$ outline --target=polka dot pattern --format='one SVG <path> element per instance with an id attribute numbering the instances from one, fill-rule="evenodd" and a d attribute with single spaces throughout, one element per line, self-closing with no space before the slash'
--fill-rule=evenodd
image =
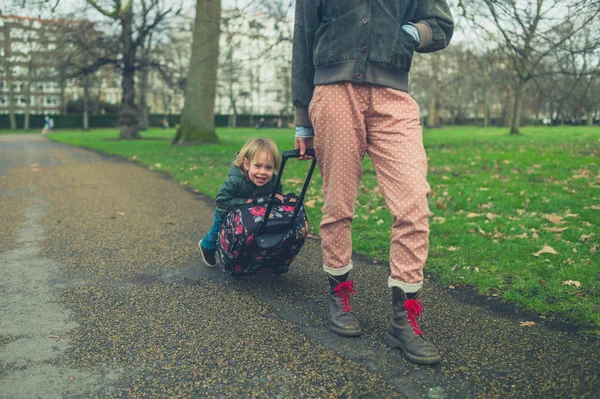
<path id="1" fill-rule="evenodd" d="M 427 180 L 427 162 L 423 144 L 418 105 L 408 93 L 388 88 L 368 85 L 356 85 L 349 82 L 316 87 L 309 109 L 309 115 L 315 131 L 315 148 L 319 167 L 323 180 L 324 207 L 321 228 L 323 258 L 325 266 L 336 269 L 350 265 L 352 252 L 351 225 L 353 219 L 358 186 L 362 177 L 362 160 L 367 152 L 374 165 L 380 190 L 393 217 L 390 251 L 390 278 L 410 284 L 417 284 L 423 280 L 423 268 L 427 258 L 429 237 L 429 211 L 427 200 L 430 190 Z"/>

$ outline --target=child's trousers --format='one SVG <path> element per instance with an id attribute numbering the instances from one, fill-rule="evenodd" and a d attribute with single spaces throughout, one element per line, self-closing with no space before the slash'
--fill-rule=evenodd
<path id="1" fill-rule="evenodd" d="M 212 250 L 216 250 L 217 246 L 218 234 L 220 229 L 223 222 L 218 212 L 218 208 L 217 207 L 215 214 L 212 227 L 211 229 L 202 240 L 202 245 L 205 249 Z"/>
<path id="2" fill-rule="evenodd" d="M 390 248 L 390 286 L 410 286 L 407 292 L 414 292 L 422 283 L 424 265 L 428 256 L 429 218 L 430 214 L 427 201 L 430 190 L 427 180 L 427 160 L 423 145 L 418 105 L 408 93 L 378 86 L 341 83 L 316 87 L 309 108 L 309 115 L 315 131 L 315 147 L 318 163 L 323 180 L 324 205 L 321 229 L 324 269 L 331 274 L 339 275 L 352 269 L 351 256 L 352 250 L 351 225 L 354 215 L 357 191 L 362 175 L 362 161 L 366 151 L 375 167 L 379 188 L 393 217 Z M 374 220 L 373 228 L 378 228 Z"/>

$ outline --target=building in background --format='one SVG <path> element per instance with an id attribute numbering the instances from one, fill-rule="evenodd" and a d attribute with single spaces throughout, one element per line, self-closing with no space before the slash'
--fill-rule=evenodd
<path id="1" fill-rule="evenodd" d="M 66 32 L 85 22 L 81 21 L 59 20 L 49 20 L 15 16 L 0 16 L 0 113 L 6 114 L 12 111 L 16 114 L 56 114 L 60 112 L 65 89 L 61 84 L 60 74 L 57 65 L 58 56 L 62 50 L 60 40 Z"/>
<path id="2" fill-rule="evenodd" d="M 217 97 L 216 95 L 215 114 L 230 115 L 235 119 L 235 115 L 291 115 L 293 111 L 291 104 L 291 41 L 293 29 L 293 22 L 288 16 L 276 17 L 262 13 L 250 14 L 235 10 L 226 10 L 222 12 Z M 193 70 L 194 66 L 189 66 L 194 20 L 190 17 L 179 17 L 172 20 L 171 42 L 158 45 L 153 51 L 153 56 L 161 62 L 162 70 L 155 69 L 150 72 L 150 89 L 147 95 L 147 100 L 151 113 L 168 114 L 180 114 L 183 108 L 185 81 L 188 70 Z"/>
<path id="3" fill-rule="evenodd" d="M 291 66 L 293 22 L 288 16 L 277 17 L 263 13 L 245 14 L 236 9 L 223 12 L 220 42 L 220 60 L 216 106 L 216 113 L 234 115 L 239 114 L 262 115 L 266 114 L 277 115 L 288 115 L 293 113 L 291 102 Z"/>
<path id="4" fill-rule="evenodd" d="M 223 12 L 220 42 L 220 61 L 215 113 L 232 115 L 234 122 L 237 115 L 292 115 L 290 80 L 292 21 L 288 16 L 276 17 L 266 14 L 250 14 L 235 10 L 227 10 Z M 67 105 L 80 103 L 84 94 L 84 78 L 65 78 L 59 59 L 69 47 L 62 40 L 85 24 L 92 25 L 90 21 L 66 20 L 48 20 L 17 16 L 0 16 L 0 113 L 29 114 L 55 114 L 67 112 Z M 152 114 L 180 114 L 183 108 L 186 75 L 193 66 L 189 66 L 194 21 L 193 17 L 183 16 L 172 19 L 168 40 L 152 45 L 151 58 L 156 61 L 148 71 L 148 84 L 145 94 L 146 102 Z M 121 73 L 115 66 L 106 65 L 88 77 L 88 94 L 92 104 L 121 104 Z M 136 95 L 144 95 L 140 89 L 140 74 L 136 74 Z M 102 113 L 102 107 L 96 106 L 89 111 Z M 70 110 L 78 110 L 82 107 L 74 105 Z"/>

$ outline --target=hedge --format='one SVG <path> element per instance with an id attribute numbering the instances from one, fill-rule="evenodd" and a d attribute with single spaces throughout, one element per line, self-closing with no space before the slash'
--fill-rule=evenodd
<path id="1" fill-rule="evenodd" d="M 83 125 L 83 114 L 57 114 L 52 116 L 56 129 L 81 129 Z M 279 115 L 237 115 L 236 127 L 254 127 L 259 121 L 264 117 L 266 126 L 272 126 L 276 124 Z M 120 114 L 89 115 L 89 128 L 115 128 L 119 126 Z M 162 120 L 167 119 L 171 128 L 180 123 L 180 115 L 152 114 L 149 117 L 149 123 L 151 127 L 163 127 Z M 41 129 L 44 125 L 44 121 L 45 115 L 38 115 L 30 114 L 30 130 Z M 215 127 L 224 127 L 229 126 L 230 119 L 230 115 L 215 115 Z M 10 129 L 10 120 L 8 114 L 0 114 L 0 130 Z M 23 129 L 24 125 L 24 114 L 15 114 L 17 129 Z M 282 126 L 286 126 L 292 120 L 292 116 L 282 117 Z"/>

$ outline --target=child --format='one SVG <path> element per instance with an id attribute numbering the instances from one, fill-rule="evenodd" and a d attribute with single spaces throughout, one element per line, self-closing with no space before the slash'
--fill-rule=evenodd
<path id="1" fill-rule="evenodd" d="M 45 116 L 44 121 L 44 125 L 42 129 L 42 135 L 43 135 L 47 134 L 50 130 L 50 120 L 49 116 Z"/>
<path id="2" fill-rule="evenodd" d="M 218 233 L 223 221 L 229 210 L 236 207 L 252 201 L 253 197 L 270 195 L 274 189 L 278 179 L 273 179 L 275 173 L 278 169 L 281 161 L 279 150 L 273 140 L 258 138 L 249 139 L 236 156 L 229 169 L 228 177 L 221 186 L 216 198 L 217 206 L 212 228 L 199 243 L 203 260 L 208 267 L 216 267 L 216 252 Z M 281 191 L 280 183 L 276 191 L 279 195 Z"/>

